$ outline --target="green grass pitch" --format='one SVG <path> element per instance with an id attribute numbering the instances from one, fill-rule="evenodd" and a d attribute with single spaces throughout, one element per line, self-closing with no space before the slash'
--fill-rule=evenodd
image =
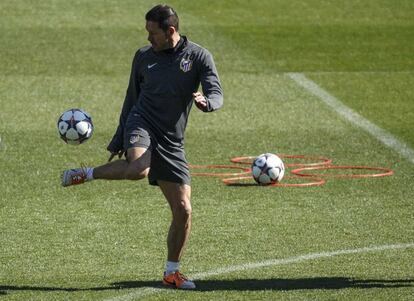
<path id="1" fill-rule="evenodd" d="M 328 157 L 337 165 L 364 165 L 390 168 L 395 171 L 392 177 L 357 179 L 329 179 L 325 185 L 317 187 L 289 187 L 226 186 L 217 178 L 193 177 L 193 230 L 182 264 L 183 273 L 200 279 L 194 292 L 167 290 L 159 287 L 166 256 L 166 233 L 169 225 L 170 211 L 158 188 L 148 186 L 147 182 L 94 182 L 75 187 L 61 188 L 59 178 L 61 170 L 78 166 L 82 162 L 95 166 L 107 160 L 106 146 L 115 131 L 127 84 L 132 57 L 137 48 L 147 44 L 143 14 L 157 2 L 152 1 L 60 0 L 1 0 L 0 8 L 0 300 L 222 300 L 412 300 L 414 293 L 414 166 L 412 162 L 338 114 L 290 78 L 289 73 L 300 73 L 359 114 L 406 144 L 410 149 L 414 149 L 414 3 L 409 0 L 333 1 L 329 0 L 197 1 L 174 0 L 169 2 L 178 11 L 181 21 L 181 33 L 213 52 L 225 92 L 225 106 L 214 114 L 205 114 L 193 109 L 186 134 L 186 150 L 189 161 L 194 164 L 228 164 L 231 157 L 259 155 L 264 152 Z M 81 107 L 92 115 L 95 127 L 93 138 L 82 146 L 67 146 L 57 137 L 56 122 L 59 114 L 70 107 Z"/>

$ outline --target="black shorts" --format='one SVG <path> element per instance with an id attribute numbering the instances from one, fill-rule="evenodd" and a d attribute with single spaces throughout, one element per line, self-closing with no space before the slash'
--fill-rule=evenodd
<path id="1" fill-rule="evenodd" d="M 150 170 L 148 176 L 149 183 L 152 185 L 157 185 L 158 180 L 190 185 L 191 180 L 187 160 L 186 160 L 184 148 L 181 146 L 174 145 L 174 143 L 170 143 L 167 137 L 157 133 L 142 116 L 133 109 L 129 115 L 125 126 L 124 137 L 124 149 L 127 150 L 132 147 L 140 147 L 147 148 L 151 153 L 151 159 Z"/>

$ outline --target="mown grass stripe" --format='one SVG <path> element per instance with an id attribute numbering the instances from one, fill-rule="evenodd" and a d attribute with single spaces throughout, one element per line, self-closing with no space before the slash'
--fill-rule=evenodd
<path id="1" fill-rule="evenodd" d="M 361 128 L 385 145 L 394 150 L 413 164 L 414 164 L 414 150 L 410 148 L 407 144 L 401 141 L 385 130 L 379 127 L 363 117 L 362 116 L 345 105 L 337 98 L 325 90 L 301 73 L 287 73 L 287 75 L 299 85 L 312 94 L 316 96 L 320 99 L 337 113 L 353 124 Z"/>

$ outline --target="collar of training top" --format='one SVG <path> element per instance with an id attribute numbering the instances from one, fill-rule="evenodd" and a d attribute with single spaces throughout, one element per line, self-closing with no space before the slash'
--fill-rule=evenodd
<path id="1" fill-rule="evenodd" d="M 187 40 L 186 36 L 180 36 L 180 40 L 178 42 L 175 47 L 167 49 L 160 51 L 160 53 L 165 54 L 171 54 L 176 53 L 180 50 L 187 45 Z"/>

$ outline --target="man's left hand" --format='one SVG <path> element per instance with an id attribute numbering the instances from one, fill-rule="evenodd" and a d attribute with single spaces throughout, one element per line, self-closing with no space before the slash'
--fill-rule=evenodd
<path id="1" fill-rule="evenodd" d="M 198 109 L 202 110 L 204 112 L 207 107 L 207 101 L 202 93 L 198 92 L 194 92 L 196 93 L 193 93 L 193 98 L 194 102 Z"/>

